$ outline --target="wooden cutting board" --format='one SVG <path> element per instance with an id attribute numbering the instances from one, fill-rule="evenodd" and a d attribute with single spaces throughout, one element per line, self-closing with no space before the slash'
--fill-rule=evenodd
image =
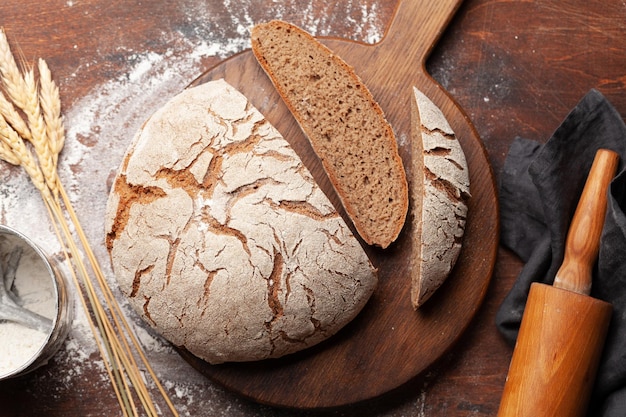
<path id="1" fill-rule="evenodd" d="M 357 318 L 335 336 L 317 346 L 283 358 L 252 363 L 209 365 L 183 350 L 180 354 L 203 374 L 231 390 L 261 403 L 292 408 L 326 408 L 356 403 L 379 396 L 402 385 L 427 369 L 455 343 L 471 321 L 484 297 L 494 268 L 498 242 L 498 213 L 495 183 L 485 150 L 471 122 L 449 95 L 425 71 L 425 60 L 460 4 L 460 0 L 404 0 L 399 5 L 392 23 L 382 41 L 373 46 L 339 39 L 321 40 L 354 68 L 379 102 L 396 133 L 405 167 L 409 164 L 411 86 L 417 86 L 441 108 L 461 142 L 469 165 L 472 196 L 461 255 L 452 275 L 422 309 L 414 311 L 410 302 L 408 261 L 413 255 L 410 220 L 396 243 L 386 250 L 366 248 L 374 264 L 379 270 L 379 286 L 369 303 Z M 194 84 L 222 78 L 241 91 L 289 141 L 337 208 L 340 204 L 307 140 L 250 51 L 246 51 L 223 62 L 200 77 Z"/>

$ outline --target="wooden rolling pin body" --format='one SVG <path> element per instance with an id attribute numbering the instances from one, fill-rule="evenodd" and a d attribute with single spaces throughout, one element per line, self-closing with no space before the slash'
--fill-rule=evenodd
<path id="1" fill-rule="evenodd" d="M 592 269 L 598 254 L 600 238 L 606 211 L 608 186 L 615 173 L 619 159 L 616 153 L 605 150 L 598 150 L 578 205 L 567 237 L 564 261 L 556 276 L 554 286 L 537 283 L 532 283 L 497 417 L 583 417 L 586 413 L 612 311 L 611 304 L 589 297 Z"/>
<path id="2" fill-rule="evenodd" d="M 612 309 L 610 304 L 581 294 L 543 284 L 532 283 L 517 342 L 511 362 L 498 417 L 581 417 L 585 415 L 599 360 L 607 331 Z"/>

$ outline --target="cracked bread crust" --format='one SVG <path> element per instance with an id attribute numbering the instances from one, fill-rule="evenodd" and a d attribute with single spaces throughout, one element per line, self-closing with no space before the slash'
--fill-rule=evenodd
<path id="1" fill-rule="evenodd" d="M 282 21 L 275 20 L 267 23 L 256 25 L 252 30 L 252 51 L 299 124 L 319 158 L 345 209 L 356 229 L 366 243 L 386 248 L 397 238 L 404 225 L 408 209 L 408 187 L 403 164 L 398 152 L 395 136 L 380 107 L 364 84 L 349 65 L 309 34 L 298 27 Z"/>
<path id="2" fill-rule="evenodd" d="M 136 135 L 116 178 L 107 204 L 106 241 L 116 278 L 123 292 L 144 320 L 172 343 L 213 364 L 231 361 L 249 361 L 283 356 L 313 345 L 331 336 L 356 316 L 371 296 L 377 283 L 376 272 L 361 246 L 290 146 L 241 93 L 221 79 L 189 89 L 174 98 L 152 116 Z"/>
<path id="3" fill-rule="evenodd" d="M 452 129 L 440 109 L 425 95 L 414 86 L 412 105 L 412 131 L 413 179 L 411 187 L 411 193 L 413 216 L 413 246 L 418 251 L 411 261 L 411 273 L 412 277 L 411 296 L 412 305 L 416 309 L 423 305 L 444 282 L 454 267 L 461 250 L 468 208 L 467 201 L 470 197 L 469 171 L 464 153 Z"/>

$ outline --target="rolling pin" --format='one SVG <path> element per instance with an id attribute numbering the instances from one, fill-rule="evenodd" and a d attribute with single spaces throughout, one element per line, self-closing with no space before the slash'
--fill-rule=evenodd
<path id="1" fill-rule="evenodd" d="M 619 156 L 613 151 L 599 149 L 596 154 L 568 232 L 563 262 L 557 272 L 553 286 L 537 283 L 532 283 L 504 388 L 499 410 L 498 417 L 582 417 L 586 414 L 612 311 L 611 304 L 589 296 L 591 287 L 592 271 L 599 251 L 600 239 L 606 212 L 608 187 L 619 164 Z"/>

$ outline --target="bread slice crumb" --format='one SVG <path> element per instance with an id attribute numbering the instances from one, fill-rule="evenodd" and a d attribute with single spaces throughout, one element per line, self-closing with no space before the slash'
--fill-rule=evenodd
<path id="1" fill-rule="evenodd" d="M 404 225 L 408 208 L 408 188 L 406 176 L 393 131 L 382 111 L 370 92 L 349 65 L 305 31 L 288 23 L 275 20 L 264 24 L 259 24 L 252 29 L 252 50 L 311 143 L 355 228 L 366 243 L 386 248 L 397 238 Z"/>

